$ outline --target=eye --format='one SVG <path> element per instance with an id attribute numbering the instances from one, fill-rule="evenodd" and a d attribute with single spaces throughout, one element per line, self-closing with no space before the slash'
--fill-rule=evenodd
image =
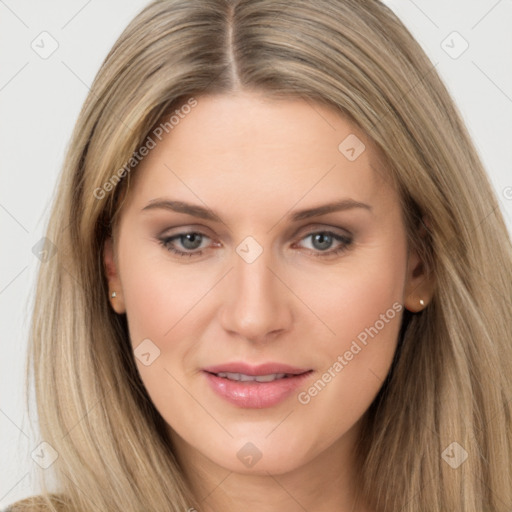
<path id="1" fill-rule="evenodd" d="M 159 239 L 160 244 L 168 250 L 180 256 L 189 256 L 187 257 L 197 256 L 202 254 L 202 250 L 197 251 L 202 242 L 205 238 L 210 239 L 202 233 L 196 232 L 184 232 L 170 237 L 166 237 Z M 177 249 L 174 244 L 177 239 L 185 250 Z M 195 251 L 197 252 L 187 252 L 189 251 Z"/>
<path id="2" fill-rule="evenodd" d="M 341 253 L 347 250 L 354 240 L 350 236 L 342 235 L 329 231 L 318 231 L 307 234 L 302 240 L 310 238 L 313 246 L 313 255 L 321 257 L 330 257 Z M 334 249 L 329 250 L 335 241 L 340 245 Z"/>

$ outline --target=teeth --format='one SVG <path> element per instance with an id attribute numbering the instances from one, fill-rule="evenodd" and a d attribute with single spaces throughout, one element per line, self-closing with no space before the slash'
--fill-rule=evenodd
<path id="1" fill-rule="evenodd" d="M 270 382 L 274 380 L 283 378 L 288 374 L 282 373 L 265 375 L 257 376 L 251 376 L 239 373 L 222 372 L 217 374 L 218 377 L 222 377 L 237 381 L 249 381 L 266 382 Z"/>

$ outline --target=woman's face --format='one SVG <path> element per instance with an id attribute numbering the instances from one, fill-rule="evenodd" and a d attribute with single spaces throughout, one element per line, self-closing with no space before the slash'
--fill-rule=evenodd
<path id="1" fill-rule="evenodd" d="M 328 453 L 332 462 L 351 452 L 360 420 L 378 392 L 388 372 L 396 347 L 404 306 L 414 311 L 421 295 L 417 256 L 407 253 L 406 235 L 397 194 L 379 164 L 377 150 L 363 133 L 326 106 L 299 99 L 272 100 L 251 92 L 233 95 L 201 96 L 160 140 L 139 165 L 121 213 L 114 246 L 107 242 L 105 256 L 114 310 L 126 314 L 139 372 L 152 401 L 168 424 L 171 438 L 181 456 L 205 461 L 239 473 L 278 474 L 297 469 Z M 238 374 L 275 375 L 255 381 L 236 381 Z M 340 208 L 323 208 L 334 203 Z M 295 372 L 302 376 L 281 376 Z"/>

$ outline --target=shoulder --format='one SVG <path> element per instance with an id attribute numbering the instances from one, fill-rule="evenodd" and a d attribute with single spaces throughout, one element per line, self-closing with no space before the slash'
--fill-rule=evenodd
<path id="1" fill-rule="evenodd" d="M 0 512 L 67 512 L 68 510 L 65 503 L 59 495 L 54 494 L 50 495 L 39 495 L 30 497 L 16 502 L 1 510 Z"/>

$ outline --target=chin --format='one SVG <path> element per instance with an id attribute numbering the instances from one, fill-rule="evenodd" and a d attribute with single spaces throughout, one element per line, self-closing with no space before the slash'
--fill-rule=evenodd
<path id="1" fill-rule="evenodd" d="M 255 437 L 253 441 L 232 439 L 230 443 L 225 445 L 223 451 L 212 453 L 211 450 L 212 445 L 209 445 L 208 452 L 202 453 L 216 464 L 230 471 L 242 474 L 268 476 L 269 473 L 273 475 L 283 474 L 292 471 L 306 463 L 306 453 L 299 452 L 298 446 L 289 444 L 284 446 L 281 442 L 274 443 L 268 439 Z"/>

